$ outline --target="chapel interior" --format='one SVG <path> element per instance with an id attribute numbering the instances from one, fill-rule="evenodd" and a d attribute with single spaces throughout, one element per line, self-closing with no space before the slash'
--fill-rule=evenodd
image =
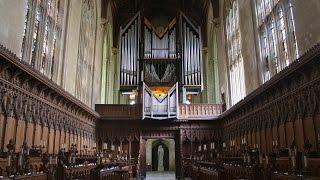
<path id="1" fill-rule="evenodd" d="M 320 179 L 320 0 L 314 0 L 18 0 L 0 0 L 0 179 L 43 180 L 95 179 L 108 180 L 230 180 L 235 179 L 258 180 L 277 180 Z"/>

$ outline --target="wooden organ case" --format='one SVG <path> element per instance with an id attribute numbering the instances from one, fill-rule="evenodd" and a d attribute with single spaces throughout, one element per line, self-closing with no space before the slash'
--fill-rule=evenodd
<path id="1" fill-rule="evenodd" d="M 154 26 L 145 16 L 144 18 L 139 11 L 124 28 L 120 27 L 120 41 L 120 90 L 126 94 L 137 94 L 133 92 L 139 92 L 139 99 L 143 109 L 143 118 L 158 119 L 169 119 L 177 117 L 179 103 L 185 103 L 185 98 L 187 94 L 196 94 L 202 91 L 203 84 L 202 81 L 203 77 L 202 72 L 202 56 L 201 52 L 202 48 L 201 31 L 200 27 L 191 22 L 183 13 L 171 20 L 166 27 L 160 27 Z"/>

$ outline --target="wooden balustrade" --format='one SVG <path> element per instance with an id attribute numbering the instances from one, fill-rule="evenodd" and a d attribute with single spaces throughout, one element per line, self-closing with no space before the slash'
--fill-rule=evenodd
<path id="1" fill-rule="evenodd" d="M 56 84 L 19 59 L 17 56 L 9 51 L 0 44 L 0 106 L 5 108 L 0 108 L 0 149 L 4 152 L 8 152 L 7 144 L 12 140 L 15 145 L 14 153 L 20 153 L 20 148 L 25 140 L 28 147 L 37 147 L 44 146 L 48 154 L 57 154 L 60 148 L 64 145 L 67 151 L 72 142 L 76 143 L 80 152 L 84 150 L 84 144 L 89 152 L 93 153 L 93 147 L 95 143 L 95 133 L 96 121 L 99 115 L 89 107 L 64 90 Z"/>
<path id="2" fill-rule="evenodd" d="M 223 105 L 221 104 L 188 104 L 190 105 L 183 104 L 179 104 L 179 112 L 178 119 L 187 119 L 204 120 L 209 119 L 211 120 L 218 117 L 222 112 L 223 110 Z"/>
<path id="3" fill-rule="evenodd" d="M 125 105 L 119 104 L 115 105 L 101 104 L 96 104 L 95 106 L 95 110 L 99 113 L 102 119 L 113 120 L 126 120 L 131 119 L 135 120 L 142 119 L 142 106 L 138 104 L 136 105 Z"/>
<path id="4" fill-rule="evenodd" d="M 100 115 L 102 119 L 117 120 L 125 120 L 132 119 L 137 120 L 142 119 L 142 109 L 141 105 L 114 105 L 100 104 L 95 105 L 95 109 Z M 222 112 L 223 108 L 223 104 L 189 104 L 191 105 L 180 104 L 179 107 L 179 114 L 178 119 L 187 119 L 204 120 L 217 118 Z"/>

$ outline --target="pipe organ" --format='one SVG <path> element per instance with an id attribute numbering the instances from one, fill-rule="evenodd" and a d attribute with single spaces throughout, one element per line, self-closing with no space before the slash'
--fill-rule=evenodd
<path id="1" fill-rule="evenodd" d="M 120 56 L 121 60 L 120 79 L 120 85 L 123 86 L 136 86 L 138 83 L 138 72 L 139 66 L 138 62 L 139 54 L 140 30 L 140 14 L 137 14 L 128 24 L 125 28 L 121 28 L 120 31 L 120 52 L 121 52 Z"/>
<path id="2" fill-rule="evenodd" d="M 176 29 L 174 25 L 176 24 L 176 20 L 175 19 L 169 24 L 167 28 L 162 31 L 164 32 L 157 32 L 155 27 L 153 27 L 149 21 L 145 18 L 144 23 L 145 24 L 144 29 L 144 58 L 147 59 L 175 59 L 176 57 Z"/>
<path id="3" fill-rule="evenodd" d="M 186 16 L 182 14 L 180 19 L 180 23 L 181 35 L 180 33 L 182 44 L 182 79 L 181 77 L 182 82 L 186 87 L 191 86 L 200 86 L 202 90 L 202 59 L 201 48 L 202 50 L 201 32 L 200 27 L 195 27 Z"/>
<path id="4" fill-rule="evenodd" d="M 179 112 L 167 104 L 175 104 L 179 102 L 178 93 L 183 93 L 184 96 L 201 92 L 202 88 L 202 56 L 201 51 L 202 47 L 201 32 L 200 27 L 194 24 L 183 14 L 172 19 L 166 27 L 156 25 L 152 23 L 145 17 L 142 18 L 140 12 L 132 18 L 132 20 L 123 28 L 121 28 L 119 41 L 121 66 L 120 69 L 120 90 L 127 94 L 141 88 L 143 93 L 141 102 L 144 106 L 144 118 L 162 119 L 163 117 L 170 118 L 177 117 L 173 113 Z M 154 91 L 156 89 L 162 89 L 160 101 Z M 172 93 L 170 89 L 174 87 L 176 93 Z M 166 102 L 164 106 L 163 102 Z M 176 103 L 170 102 L 175 101 Z"/>

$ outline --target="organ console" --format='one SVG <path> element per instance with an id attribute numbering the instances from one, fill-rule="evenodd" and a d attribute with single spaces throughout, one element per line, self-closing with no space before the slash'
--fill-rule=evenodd
<path id="1" fill-rule="evenodd" d="M 154 25 L 149 21 L 147 17 L 142 17 L 140 12 L 134 16 L 124 28 L 120 27 L 120 60 L 121 64 L 120 71 L 120 89 L 125 95 L 138 89 L 142 89 L 142 99 L 144 118 L 160 119 L 167 118 L 175 118 L 177 113 L 177 104 L 183 102 L 183 98 L 179 99 L 179 93 L 182 93 L 182 97 L 201 92 L 203 84 L 202 81 L 202 57 L 201 52 L 202 46 L 201 33 L 201 29 L 193 23 L 182 13 L 170 21 L 166 27 Z M 154 89 L 167 89 L 162 92 L 163 97 L 159 98 Z"/>

